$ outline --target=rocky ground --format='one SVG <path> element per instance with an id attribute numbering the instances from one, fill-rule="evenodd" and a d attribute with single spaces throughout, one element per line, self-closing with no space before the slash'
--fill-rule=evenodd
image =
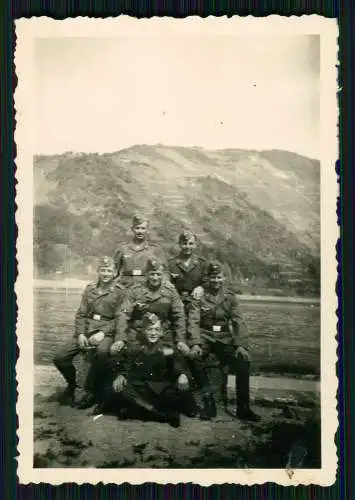
<path id="1" fill-rule="evenodd" d="M 217 418 L 210 422 L 203 422 L 197 419 L 182 417 L 180 428 L 175 429 L 167 424 L 135 421 L 119 421 L 115 416 L 105 415 L 95 419 L 91 411 L 59 406 L 55 398 L 64 386 L 54 373 L 47 370 L 44 374 L 40 370 L 37 380 L 35 395 L 34 428 L 34 467 L 43 468 L 84 467 L 107 468 L 276 468 L 295 467 L 320 468 L 320 420 L 318 396 L 307 389 L 307 397 L 294 387 L 289 391 L 284 387 L 276 391 L 268 390 L 268 396 L 261 398 L 253 388 L 253 397 L 256 411 L 263 417 L 260 423 L 245 423 L 233 418 L 220 407 Z M 53 384 L 53 376 L 58 382 Z M 296 393 L 302 396 L 295 399 Z"/>

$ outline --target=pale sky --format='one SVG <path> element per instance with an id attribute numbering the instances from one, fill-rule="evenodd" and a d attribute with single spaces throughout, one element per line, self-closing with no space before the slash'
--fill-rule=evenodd
<path id="1" fill-rule="evenodd" d="M 110 38 L 36 38 L 34 56 L 36 103 L 36 152 L 44 154 L 62 153 L 66 151 L 87 152 L 111 152 L 136 144 L 158 144 L 189 146 L 199 146 L 207 148 L 285 149 L 319 159 L 319 69 L 320 61 L 318 36 L 219 36 L 155 37 L 151 36 Z"/>

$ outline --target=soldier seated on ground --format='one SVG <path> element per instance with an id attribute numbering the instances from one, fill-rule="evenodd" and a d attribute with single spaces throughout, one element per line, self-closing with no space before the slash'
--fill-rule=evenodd
<path id="1" fill-rule="evenodd" d="M 75 335 L 59 350 L 53 361 L 55 365 L 67 382 L 67 387 L 59 399 L 60 403 L 72 405 L 75 403 L 75 392 L 77 387 L 76 378 L 76 371 L 72 361 L 78 355 L 92 349 L 92 363 L 85 384 L 85 393 L 78 406 L 82 408 L 87 408 L 93 405 L 100 397 L 101 380 L 107 376 L 107 369 L 110 349 L 115 331 L 115 316 L 118 306 L 122 302 L 124 294 L 124 288 L 116 279 L 117 270 L 112 257 L 103 257 L 100 261 L 98 268 L 98 279 L 87 286 L 82 296 L 80 304 L 75 316 Z"/>
<path id="2" fill-rule="evenodd" d="M 147 312 L 143 315 L 142 322 L 144 334 L 140 340 L 127 344 L 126 348 L 117 355 L 113 376 L 113 380 L 106 391 L 107 407 L 116 407 L 119 418 L 136 418 L 166 422 L 175 427 L 180 426 L 180 413 L 193 414 L 195 407 L 195 403 L 189 388 L 189 381 L 186 373 L 184 361 L 180 354 L 172 348 L 165 345 L 162 341 L 164 333 L 161 321 L 156 314 Z M 103 413 L 105 408 L 100 408 Z"/>
<path id="3" fill-rule="evenodd" d="M 192 375 L 198 384 L 205 399 L 207 412 L 211 418 L 217 414 L 208 375 L 205 368 L 206 360 L 210 353 L 216 356 L 223 371 L 224 377 L 222 390 L 225 407 L 227 406 L 226 387 L 227 380 L 225 369 L 236 376 L 236 415 L 241 419 L 255 421 L 260 419 L 258 415 L 254 413 L 250 407 L 249 386 L 250 356 L 248 348 L 248 340 L 246 326 L 241 315 L 236 295 L 225 287 L 225 275 L 222 263 L 215 261 L 210 263 L 207 272 L 208 278 L 203 297 L 198 301 L 193 302 L 189 311 L 188 324 L 189 343 L 191 347 L 190 354 L 192 361 Z"/>

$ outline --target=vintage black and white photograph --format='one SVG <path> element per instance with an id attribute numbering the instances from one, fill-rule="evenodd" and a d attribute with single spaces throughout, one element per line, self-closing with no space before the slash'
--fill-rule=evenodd
<path id="1" fill-rule="evenodd" d="M 230 21 L 193 20 L 143 20 L 125 19 L 55 21 L 47 19 L 19 20 L 17 56 L 18 87 L 15 96 L 17 115 L 17 207 L 19 273 L 17 287 L 19 318 L 17 334 L 20 351 L 18 366 L 19 466 L 26 481 L 77 482 L 125 481 L 130 468 L 137 483 L 172 468 L 180 479 L 193 478 L 194 471 L 209 484 L 228 477 L 231 482 L 325 483 L 335 479 L 336 385 L 335 245 L 337 236 L 336 219 L 336 25 L 314 17 L 314 30 L 307 19 L 242 20 L 241 30 Z"/>

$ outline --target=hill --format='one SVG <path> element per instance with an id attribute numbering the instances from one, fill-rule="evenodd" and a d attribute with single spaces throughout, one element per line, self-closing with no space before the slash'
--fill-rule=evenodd
<path id="1" fill-rule="evenodd" d="M 53 156 L 36 156 L 34 162 L 35 196 L 35 263 L 39 274 L 47 274 L 63 267 L 65 261 L 70 264 L 69 273 L 79 276 L 84 274 L 93 257 L 105 253 L 112 254 L 119 244 L 129 238 L 131 218 L 134 212 L 145 212 L 151 219 L 151 238 L 163 244 L 169 253 L 176 252 L 177 237 L 183 227 L 191 228 L 198 236 L 201 252 L 207 257 L 213 255 L 227 262 L 234 278 L 241 284 L 294 290 L 300 293 L 317 293 L 319 289 L 320 221 L 320 165 L 318 161 L 284 151 L 210 150 L 195 148 L 138 145 L 109 154 L 85 154 L 69 153 Z"/>

